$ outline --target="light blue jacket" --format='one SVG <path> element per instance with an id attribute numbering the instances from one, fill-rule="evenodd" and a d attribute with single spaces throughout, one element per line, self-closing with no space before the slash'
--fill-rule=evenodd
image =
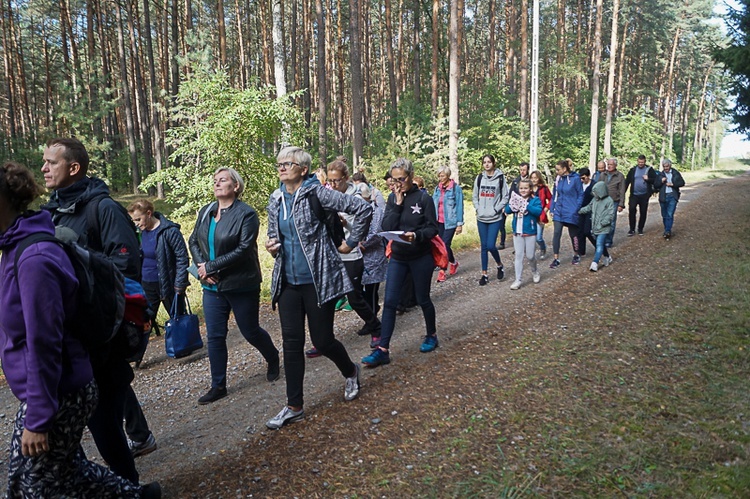
<path id="1" fill-rule="evenodd" d="M 453 229 L 464 224 L 463 203 L 463 193 L 460 185 L 452 180 L 450 184 L 444 191 L 443 203 L 444 215 L 444 225 L 446 230 Z M 435 207 L 436 215 L 438 215 L 440 197 L 443 190 L 439 183 L 435 189 L 433 196 Z"/>

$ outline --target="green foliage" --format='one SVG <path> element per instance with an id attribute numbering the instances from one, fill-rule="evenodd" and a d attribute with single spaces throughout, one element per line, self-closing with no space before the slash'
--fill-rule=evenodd
<path id="1" fill-rule="evenodd" d="M 716 49 L 713 56 L 716 61 L 722 63 L 733 76 L 731 87 L 736 99 L 736 106 L 732 113 L 733 120 L 736 125 L 736 130 L 750 136 L 750 0 L 739 0 L 735 3 L 742 8 L 732 8 L 728 3 L 729 17 L 728 22 L 732 43 L 727 47 Z"/>
<path id="2" fill-rule="evenodd" d="M 625 160 L 625 167 L 630 159 L 633 163 L 639 154 L 644 154 L 651 163 L 658 159 L 663 138 L 662 130 L 660 124 L 650 111 L 642 110 L 624 110 L 622 115 L 618 116 L 613 125 L 612 148 L 614 155 Z"/>
<path id="3" fill-rule="evenodd" d="M 232 167 L 241 174 L 246 183 L 243 199 L 255 207 L 264 207 L 268 197 L 278 183 L 275 167 L 275 156 L 278 149 L 274 142 L 285 134 L 291 143 L 302 143 L 304 128 L 303 116 L 291 103 L 294 93 L 278 99 L 271 98 L 274 89 L 267 87 L 239 90 L 231 87 L 228 75 L 222 71 L 213 71 L 199 64 L 181 84 L 175 107 L 171 111 L 172 121 L 178 124 L 168 130 L 167 143 L 175 149 L 171 157 L 175 165 L 149 176 L 140 187 L 144 191 L 162 181 L 167 187 L 167 201 L 180 203 L 176 216 L 194 212 L 212 199 L 212 174 L 218 167 Z"/>

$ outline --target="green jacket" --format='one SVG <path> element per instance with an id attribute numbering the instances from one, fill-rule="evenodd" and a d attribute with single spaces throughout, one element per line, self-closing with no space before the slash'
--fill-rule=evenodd
<path id="1" fill-rule="evenodd" d="M 609 196 L 607 186 L 604 181 L 599 181 L 593 186 L 592 191 L 593 199 L 589 204 L 579 210 L 579 214 L 584 215 L 590 213 L 592 214 L 592 233 L 596 235 L 608 233 L 610 230 L 614 213 L 614 200 Z"/>

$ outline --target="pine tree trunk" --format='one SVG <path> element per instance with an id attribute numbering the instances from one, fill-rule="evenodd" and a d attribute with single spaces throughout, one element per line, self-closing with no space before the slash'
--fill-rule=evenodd
<path id="1" fill-rule="evenodd" d="M 413 36 L 413 45 L 412 50 L 413 58 L 414 94 L 415 105 L 421 105 L 421 93 L 420 44 L 420 25 L 421 17 L 420 0 L 414 0 L 413 9 L 413 28 L 412 32 Z"/>
<path id="2" fill-rule="evenodd" d="M 528 12 L 529 14 L 528 0 L 522 0 L 520 16 L 521 24 L 521 42 L 520 73 L 520 117 L 522 121 L 526 121 L 528 117 L 528 98 L 527 96 L 528 90 Z"/>
<path id="3" fill-rule="evenodd" d="M 362 113 L 364 105 L 362 91 L 362 77 L 361 54 L 360 31 L 359 21 L 360 17 L 359 4 L 359 0 L 349 0 L 350 14 L 349 19 L 351 40 L 350 45 L 351 97 L 351 113 L 353 142 L 352 140 L 353 156 L 352 164 L 355 171 L 360 161 L 363 151 L 363 128 Z"/>
<path id="4" fill-rule="evenodd" d="M 323 0 L 315 0 L 317 20 L 317 76 L 319 127 L 318 133 L 319 149 L 319 162 L 320 168 L 325 168 L 327 159 L 327 103 L 329 99 L 326 86 L 326 43 L 325 36 L 326 32 L 325 19 L 325 13 L 323 9 Z"/>
<path id="5" fill-rule="evenodd" d="M 397 85 L 393 47 L 392 43 L 393 39 L 392 13 L 391 10 L 391 0 L 385 0 L 386 42 L 386 47 L 388 66 L 389 95 L 390 99 L 390 114 L 393 126 L 396 127 L 397 109 Z"/>
<path id="6" fill-rule="evenodd" d="M 451 170 L 453 179 L 457 182 L 459 181 L 458 158 L 458 146 L 459 106 L 460 64 L 459 57 L 459 43 L 458 39 L 459 29 L 459 25 L 462 21 L 459 9 L 459 5 L 460 0 L 450 0 L 449 41 L 449 129 L 449 163 Z"/>
<path id="7" fill-rule="evenodd" d="M 603 0 L 597 0 L 596 5 L 596 22 L 594 38 L 593 68 L 592 89 L 591 120 L 590 133 L 590 146 L 589 169 L 595 172 L 597 160 L 598 132 L 598 124 L 599 102 L 600 84 L 599 80 L 600 76 L 601 46 L 601 30 L 603 14 Z"/>
<path id="8" fill-rule="evenodd" d="M 146 53 L 148 62 L 149 76 L 149 92 L 152 126 L 153 124 L 155 168 L 157 172 L 161 171 L 164 166 L 164 159 L 163 155 L 164 147 L 164 140 L 161 127 L 158 102 L 159 89 L 157 83 L 153 47 L 150 14 L 150 9 L 149 0 L 143 0 L 144 34 L 146 45 Z M 157 185 L 157 198 L 164 199 L 163 183 L 159 182 Z"/>
<path id="9" fill-rule="evenodd" d="M 437 116 L 438 96 L 438 72 L 439 68 L 438 64 L 439 48 L 439 0 L 433 0 L 432 17 L 432 49 L 431 72 L 431 114 L 433 117 Z M 494 34 L 490 33 L 491 38 L 490 45 L 493 45 L 492 38 Z"/>
<path id="10" fill-rule="evenodd" d="M 219 47 L 219 60 L 221 68 L 227 70 L 227 45 L 226 38 L 225 15 L 224 0 L 217 0 L 217 12 Z"/>
<path id="11" fill-rule="evenodd" d="M 115 11 L 116 17 L 116 26 L 118 49 L 118 54 L 120 61 L 120 83 L 124 109 L 126 117 L 126 129 L 129 153 L 132 179 L 132 192 L 138 195 L 138 186 L 140 183 L 140 172 L 138 164 L 135 130 L 133 111 L 131 104 L 129 80 L 127 64 L 125 57 L 125 47 L 122 14 L 119 6 L 115 2 L 112 5 Z"/>
<path id="12" fill-rule="evenodd" d="M 613 0 L 613 10 L 611 28 L 611 37 L 609 53 L 609 69 L 607 91 L 606 118 L 605 119 L 605 132 L 603 148 L 604 153 L 608 158 L 611 154 L 611 143 L 613 114 L 614 96 L 614 88 L 616 64 L 618 29 L 619 0 Z"/>

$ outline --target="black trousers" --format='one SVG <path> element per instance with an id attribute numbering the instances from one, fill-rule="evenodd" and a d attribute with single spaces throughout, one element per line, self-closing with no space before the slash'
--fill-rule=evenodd
<path id="1" fill-rule="evenodd" d="M 369 304 L 365 299 L 363 295 L 361 282 L 364 271 L 364 262 L 362 258 L 355 260 L 343 262 L 348 275 L 354 286 L 353 290 L 347 294 L 348 303 L 357 314 L 365 323 L 368 330 L 374 332 L 380 328 L 380 322 Z"/>
<path id="2" fill-rule="evenodd" d="M 635 231 L 636 225 L 636 210 L 639 210 L 638 225 L 638 231 L 643 232 L 645 226 L 647 215 L 649 200 L 651 196 L 647 193 L 642 195 L 631 195 L 629 198 L 629 231 Z"/>

